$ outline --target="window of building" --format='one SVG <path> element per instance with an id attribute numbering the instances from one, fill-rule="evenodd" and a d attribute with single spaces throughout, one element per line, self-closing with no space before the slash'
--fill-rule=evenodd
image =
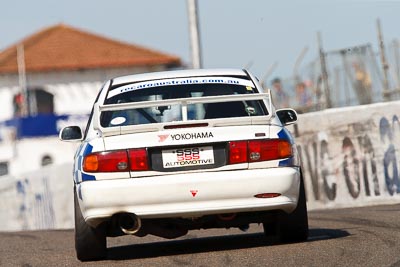
<path id="1" fill-rule="evenodd" d="M 27 100 L 25 104 L 25 100 L 23 94 L 21 93 L 14 95 L 13 100 L 14 112 L 14 116 L 21 116 L 23 111 L 23 105 L 26 104 L 27 106 L 27 110 L 30 115 L 41 114 L 54 114 L 54 95 L 46 91 L 41 88 L 28 88 L 27 95 Z"/>

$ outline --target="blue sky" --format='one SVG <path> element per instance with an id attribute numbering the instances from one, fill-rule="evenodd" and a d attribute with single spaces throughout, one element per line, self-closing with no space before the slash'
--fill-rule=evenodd
<path id="1" fill-rule="evenodd" d="M 400 38 L 400 1 L 370 0 L 279 0 L 274 1 L 264 0 L 234 1 L 230 0 L 199 0 L 200 27 L 204 67 L 243 67 L 253 61 L 250 71 L 261 77 L 275 61 L 279 64 L 272 76 L 291 76 L 295 60 L 306 45 L 309 49 L 303 62 L 305 64 L 317 56 L 316 32 L 321 31 L 325 50 L 329 50 L 369 43 L 377 50 L 376 18 L 381 19 L 385 41 L 389 42 L 396 38 Z M 112 1 L 96 0 L 73 0 L 65 1 L 43 0 L 27 1 L 16 0 L 3 3 L 0 19 L 0 50 L 5 48 L 30 34 L 47 27 L 61 22 L 79 28 L 123 41 L 145 46 L 179 56 L 188 64 L 190 60 L 187 9 L 186 0 L 116 0 Z"/>

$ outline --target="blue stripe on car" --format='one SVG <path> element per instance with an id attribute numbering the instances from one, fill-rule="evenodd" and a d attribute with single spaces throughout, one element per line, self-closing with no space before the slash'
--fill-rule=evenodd
<path id="1" fill-rule="evenodd" d="M 292 166 L 293 164 L 293 157 L 292 157 L 279 161 L 279 167 L 281 167 Z"/>
<path id="2" fill-rule="evenodd" d="M 85 156 L 91 153 L 93 149 L 93 146 L 88 143 L 85 148 L 82 156 Z"/>
<path id="3" fill-rule="evenodd" d="M 280 130 L 277 135 L 278 135 L 279 139 L 288 140 L 291 144 L 293 141 L 290 134 L 287 130 L 287 129 L 284 128 Z M 288 166 L 292 166 L 294 162 L 293 161 L 293 157 L 292 157 L 282 160 L 279 161 L 279 166 L 282 167 Z"/>
<path id="4" fill-rule="evenodd" d="M 277 134 L 280 139 L 289 140 L 290 142 L 291 138 L 290 135 L 284 127 L 283 129 L 280 129 L 282 130 L 277 133 L 279 134 Z"/>
<path id="5" fill-rule="evenodd" d="M 84 156 L 85 156 L 91 153 L 93 149 L 93 147 L 91 144 L 87 143 L 85 145 L 81 147 L 81 151 L 76 159 L 78 164 L 77 168 L 76 179 L 75 181 L 78 183 L 86 181 L 91 181 L 96 180 L 96 177 L 95 176 L 84 173 L 82 169 L 82 163 Z"/>
<path id="6" fill-rule="evenodd" d="M 78 156 L 78 166 L 77 166 L 79 171 L 83 170 L 82 169 L 82 162 L 83 156 L 79 155 L 81 156 Z"/>
<path id="7" fill-rule="evenodd" d="M 92 175 L 88 175 L 88 174 L 82 172 L 82 182 L 87 181 L 92 181 L 96 180 L 96 177 Z"/>

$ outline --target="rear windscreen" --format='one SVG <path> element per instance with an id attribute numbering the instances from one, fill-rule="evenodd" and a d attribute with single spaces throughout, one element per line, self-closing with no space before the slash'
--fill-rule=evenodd
<path id="1" fill-rule="evenodd" d="M 227 83 L 202 83 L 154 86 L 145 86 L 142 88 L 134 85 L 126 85 L 110 90 L 104 104 L 119 104 L 133 102 L 154 101 L 197 97 L 229 95 L 251 94 L 255 93 L 254 86 L 250 80 L 234 79 L 245 82 Z M 104 127 L 127 125 L 135 125 L 153 123 L 160 123 L 178 121 L 182 121 L 182 108 L 180 104 L 173 105 L 132 109 L 117 111 L 106 111 L 101 113 L 101 125 Z M 243 101 L 212 103 L 203 103 L 191 104 L 187 106 L 187 120 L 196 120 L 237 117 L 267 115 L 266 109 L 261 100 L 253 100 L 251 101 Z M 154 81 L 151 85 L 158 85 Z"/>

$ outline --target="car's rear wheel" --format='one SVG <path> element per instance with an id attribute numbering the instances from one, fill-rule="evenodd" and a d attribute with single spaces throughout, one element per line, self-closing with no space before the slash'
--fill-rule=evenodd
<path id="1" fill-rule="evenodd" d="M 74 202 L 75 224 L 75 246 L 76 250 L 77 258 L 82 261 L 98 260 L 106 258 L 107 254 L 106 239 L 106 233 L 105 228 L 101 225 L 95 228 L 88 225 L 85 221 L 82 215 L 79 205 L 75 188 L 74 189 Z"/>
<path id="2" fill-rule="evenodd" d="M 293 212 L 289 214 L 283 213 L 278 215 L 276 222 L 271 222 L 263 223 L 264 232 L 269 242 L 273 243 L 286 242 L 298 242 L 307 240 L 309 228 L 308 227 L 308 218 L 307 211 L 306 198 L 303 177 L 301 173 L 300 181 L 299 198 L 298 203 L 296 208 Z"/>

